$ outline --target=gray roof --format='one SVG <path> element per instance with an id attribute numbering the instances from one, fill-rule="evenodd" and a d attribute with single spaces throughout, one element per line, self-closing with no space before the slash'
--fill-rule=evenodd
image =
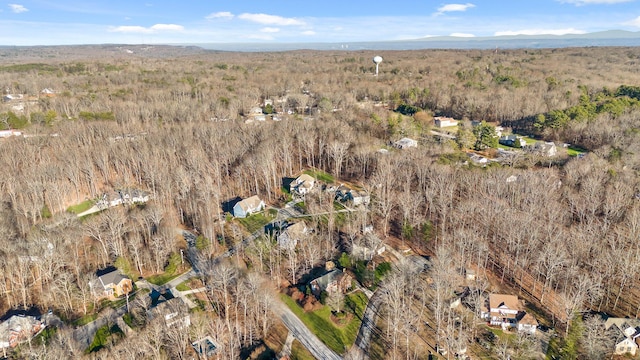
<path id="1" fill-rule="evenodd" d="M 124 279 L 128 278 L 122 274 L 121 274 L 119 270 L 115 270 L 113 271 L 105 274 L 101 276 L 99 276 L 99 280 L 102 286 L 106 288 L 108 285 L 113 284 L 115 285 L 119 283 Z"/>

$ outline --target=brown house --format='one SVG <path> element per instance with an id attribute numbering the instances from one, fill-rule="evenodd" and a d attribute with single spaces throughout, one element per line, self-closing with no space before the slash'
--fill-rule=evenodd
<path id="1" fill-rule="evenodd" d="M 133 290 L 133 284 L 132 280 L 123 275 L 119 270 L 115 269 L 98 276 L 98 280 L 91 286 L 97 297 L 106 297 L 113 299 L 120 297 L 129 293 Z"/>
<path id="2" fill-rule="evenodd" d="M 349 274 L 339 269 L 335 269 L 322 276 L 311 281 L 310 285 L 313 293 L 317 296 L 323 291 L 325 291 L 330 294 L 335 293 L 344 293 L 351 287 L 353 279 Z"/>

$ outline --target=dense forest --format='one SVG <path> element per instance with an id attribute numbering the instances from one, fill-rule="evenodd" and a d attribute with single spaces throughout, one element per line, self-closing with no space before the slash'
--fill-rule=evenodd
<path id="1" fill-rule="evenodd" d="M 0 111 L 0 129 L 16 129 L 24 135 L 0 138 L 0 314 L 29 309 L 44 313 L 50 309 L 64 323 L 9 352 L 11 358 L 193 358 L 192 342 L 209 333 L 215 337 L 218 358 L 273 358 L 282 348 L 282 324 L 274 313 L 275 302 L 294 288 L 303 289 L 311 274 L 331 261 L 355 275 L 359 282 L 382 295 L 369 354 L 370 358 L 419 359 L 438 349 L 445 358 L 464 347 L 472 357 L 537 359 L 532 339 L 518 337 L 494 339 L 485 344 L 486 326 L 448 306 L 463 285 L 470 289 L 477 313 L 489 291 L 519 295 L 539 320 L 558 334 L 546 352 L 563 351 L 563 358 L 601 358 L 614 351 L 598 314 L 634 318 L 640 316 L 640 147 L 640 48 L 584 48 L 513 50 L 334 51 L 302 51 L 263 53 L 206 52 L 195 48 L 111 47 L 29 49 L 24 55 L 0 48 L 0 84 L 6 98 Z M 194 257 L 216 259 L 234 249 L 222 264 L 209 262 L 191 286 L 207 288 L 201 307 L 192 312 L 190 331 L 167 330 L 146 315 L 146 296 L 139 295 L 126 306 L 134 333 L 111 332 L 101 347 L 86 349 L 73 338 L 83 318 L 101 316 L 110 307 L 91 294 L 97 270 L 113 265 L 134 280 L 187 270 Z M 283 208 L 292 197 L 282 179 L 297 177 L 307 170 L 327 185 L 350 184 L 372 196 L 367 210 L 342 213 L 326 191 L 310 193 L 299 206 L 312 233 L 293 250 L 284 251 L 265 233 L 247 245 L 243 240 L 257 229 L 233 218 L 225 207 L 234 199 L 258 195 L 272 208 Z M 474 119 L 535 139 L 580 148 L 580 157 L 563 150 L 552 158 L 524 151 L 479 167 L 469 160 L 470 153 L 497 159 L 497 149 L 471 149 L 461 137 Z M 397 258 L 389 270 L 375 266 L 385 261 L 358 260 L 351 250 L 364 239 L 362 228 L 370 224 L 385 246 L 426 259 L 430 265 L 419 271 Z M 78 218 L 73 207 L 99 199 L 106 192 L 129 188 L 142 189 L 152 199 L 143 205 L 121 206 Z M 458 139 L 433 135 L 435 115 L 459 119 Z M 189 247 L 179 230 L 196 232 L 198 254 L 183 258 Z M 416 148 L 397 150 L 391 144 L 405 136 L 419 141 Z M 373 55 L 384 57 L 376 77 Z M 471 285 L 464 277 L 471 269 L 478 275 Z M 346 346 L 337 353 L 355 356 Z M 373 280 L 361 281 L 368 270 Z"/>

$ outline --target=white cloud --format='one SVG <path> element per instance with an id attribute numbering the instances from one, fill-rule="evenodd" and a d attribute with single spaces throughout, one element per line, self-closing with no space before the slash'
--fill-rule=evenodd
<path id="1" fill-rule="evenodd" d="M 16 4 L 8 4 L 8 7 L 15 13 L 21 13 L 29 11 L 27 8 L 22 5 Z"/>
<path id="2" fill-rule="evenodd" d="M 474 34 L 466 33 L 452 33 L 448 36 L 457 37 L 463 37 L 467 38 L 474 37 L 476 36 Z"/>
<path id="3" fill-rule="evenodd" d="M 173 24 L 156 24 L 150 27 L 151 30 L 168 31 L 183 31 L 184 29 L 185 28 L 181 25 Z"/>
<path id="4" fill-rule="evenodd" d="M 316 35 L 316 32 L 311 30 L 306 30 L 308 31 L 304 31 L 303 30 L 302 35 L 311 36 Z"/>
<path id="5" fill-rule="evenodd" d="M 276 33 L 280 31 L 280 29 L 279 28 L 269 27 L 264 27 L 266 28 L 262 28 L 260 31 L 264 33 Z"/>
<path id="6" fill-rule="evenodd" d="M 640 16 L 632 20 L 628 21 L 622 24 L 625 25 L 637 27 L 640 27 Z"/>
<path id="7" fill-rule="evenodd" d="M 583 34 L 587 32 L 573 28 L 566 28 L 564 29 L 527 29 L 511 31 L 499 31 L 494 33 L 494 36 L 504 36 L 527 35 L 555 35 L 578 34 Z"/>
<path id="8" fill-rule="evenodd" d="M 113 27 L 109 29 L 110 32 L 131 33 L 145 33 L 147 34 L 159 32 L 159 31 L 180 32 L 184 30 L 184 26 L 173 24 L 156 24 L 150 27 L 136 26 L 123 26 Z"/>
<path id="9" fill-rule="evenodd" d="M 277 25 L 281 26 L 300 25 L 305 25 L 305 22 L 292 18 L 286 18 L 279 16 L 274 15 L 262 14 L 243 13 L 238 16 L 238 18 L 245 20 L 262 24 L 267 25 Z"/>
<path id="10" fill-rule="evenodd" d="M 205 18 L 209 20 L 216 19 L 230 19 L 234 18 L 234 16 L 231 12 L 225 11 L 221 12 L 218 12 L 212 13 L 205 17 Z"/>
<path id="11" fill-rule="evenodd" d="M 577 6 L 587 5 L 594 4 L 614 4 L 628 2 L 633 1 L 635 0 L 558 0 L 562 3 L 566 3 L 573 4 Z"/>
<path id="12" fill-rule="evenodd" d="M 447 12 L 463 12 L 471 8 L 475 7 L 475 5 L 471 3 L 467 3 L 465 4 L 447 4 L 442 6 L 438 8 L 436 13 L 435 14 L 435 15 L 439 15 L 443 14 Z"/>

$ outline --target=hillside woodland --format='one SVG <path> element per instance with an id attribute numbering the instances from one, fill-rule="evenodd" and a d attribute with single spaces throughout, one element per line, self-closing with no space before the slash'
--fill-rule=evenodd
<path id="1" fill-rule="evenodd" d="M 29 136 L 0 138 L 0 315 L 15 309 L 51 310 L 67 324 L 40 341 L 13 349 L 17 358 L 187 358 L 191 341 L 206 334 L 216 334 L 220 358 L 248 358 L 279 324 L 265 299 L 277 297 L 278 286 L 302 284 L 310 271 L 340 257 L 350 247 L 362 225 L 373 224 L 375 233 L 390 245 L 408 248 L 430 259 L 430 269 L 417 275 L 399 265 L 379 285 L 387 289 L 374 338 L 372 358 L 423 358 L 436 342 L 451 349 L 478 343 L 477 321 L 460 321 L 447 304 L 462 284 L 466 268 L 481 274 L 475 288 L 516 293 L 535 309 L 541 322 L 553 327 L 576 358 L 601 358 L 612 350 L 593 328 L 602 325 L 587 315 L 596 312 L 635 319 L 640 313 L 640 88 L 640 48 L 580 48 L 523 50 L 325 51 L 254 53 L 207 52 L 194 48 L 130 47 L 125 50 L 116 47 L 0 49 L 0 85 L 5 94 L 24 94 L 22 109 L 15 109 L 15 99 L 1 105 L 0 128 L 18 130 Z M 372 195 L 368 213 L 338 217 L 326 196 L 309 196 L 305 205 L 307 213 L 330 213 L 307 220 L 316 231 L 295 251 L 283 252 L 261 239 L 234 254 L 230 261 L 202 280 L 210 286 L 209 298 L 214 310 L 192 314 L 192 333 L 165 330 L 153 322 L 89 355 L 72 340 L 73 322 L 101 309 L 88 288 L 98 269 L 114 264 L 132 277 L 161 275 L 187 245 L 177 229 L 197 229 L 203 257 L 216 257 L 236 245 L 247 235 L 222 209 L 228 201 L 257 194 L 270 206 L 281 207 L 290 199 L 282 181 L 310 169 L 329 174 L 337 182 L 356 184 Z M 569 144 L 584 151 L 584 156 L 561 155 L 551 158 L 523 152 L 504 162 L 474 167 L 460 141 L 433 136 L 433 116 L 486 121 L 530 137 Z M 153 199 L 143 206 L 118 207 L 80 219 L 68 208 L 123 187 L 147 191 Z M 485 356 L 496 358 L 529 358 L 518 342 L 487 346 Z M 395 150 L 389 144 L 403 137 L 417 139 L 418 148 Z M 383 56 L 379 77 L 374 77 L 373 55 Z M 256 106 L 268 116 L 266 121 L 251 121 Z M 52 89 L 56 94 L 43 96 L 42 89 Z M 432 331 L 426 340 L 416 337 Z"/>

